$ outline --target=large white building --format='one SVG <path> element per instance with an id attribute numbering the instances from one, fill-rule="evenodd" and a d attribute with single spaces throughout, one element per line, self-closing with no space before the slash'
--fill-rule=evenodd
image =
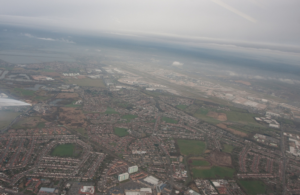
<path id="1" fill-rule="evenodd" d="M 130 174 L 138 171 L 138 166 L 132 166 L 128 168 L 128 173 L 130 173 Z"/>
<path id="2" fill-rule="evenodd" d="M 118 174 L 118 179 L 120 182 L 125 180 L 129 179 L 129 173 L 124 173 L 119 175 Z"/>

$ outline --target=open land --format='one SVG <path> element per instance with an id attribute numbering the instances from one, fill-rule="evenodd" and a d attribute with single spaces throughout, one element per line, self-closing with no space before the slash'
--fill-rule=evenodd
<path id="1" fill-rule="evenodd" d="M 203 178 L 232 178 L 234 175 L 234 170 L 230 168 L 224 167 L 213 166 L 212 168 L 208 169 L 200 169 L 194 168 L 192 169 L 193 177 L 196 178 Z"/>
<path id="2" fill-rule="evenodd" d="M 206 146 L 205 142 L 193 140 L 184 140 L 178 139 L 180 140 L 176 140 L 177 143 L 181 154 L 184 155 L 201 155 L 203 154 L 206 147 Z"/>

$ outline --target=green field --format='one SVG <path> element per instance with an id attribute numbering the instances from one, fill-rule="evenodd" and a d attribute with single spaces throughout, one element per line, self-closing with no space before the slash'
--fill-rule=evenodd
<path id="1" fill-rule="evenodd" d="M 12 126 L 12 128 L 16 129 L 27 128 L 34 128 L 38 127 L 38 124 L 41 123 L 42 123 L 42 121 L 41 117 L 26 117 L 28 118 L 23 118 Z"/>
<path id="2" fill-rule="evenodd" d="M 127 115 L 123 115 L 122 118 L 123 119 L 127 119 L 128 122 L 133 119 L 137 118 L 137 115 L 125 114 Z"/>
<path id="3" fill-rule="evenodd" d="M 76 84 L 83 87 L 100 87 L 105 88 L 105 85 L 102 79 L 95 79 L 87 78 L 84 78 L 80 79 L 68 79 L 66 82 L 66 84 Z"/>
<path id="4" fill-rule="evenodd" d="M 51 153 L 52 156 L 65 157 L 75 157 L 74 154 L 74 146 L 75 148 L 74 144 L 73 144 L 67 143 L 69 144 L 64 144 L 56 146 Z"/>
<path id="5" fill-rule="evenodd" d="M 184 155 L 202 155 L 204 153 L 206 146 L 205 142 L 200 141 L 196 140 L 192 140 L 178 139 L 177 142 L 177 144 L 179 148 L 181 154 Z"/>
<path id="6" fill-rule="evenodd" d="M 222 113 L 225 113 L 227 117 L 227 121 L 232 122 L 238 123 L 246 125 L 253 125 L 262 126 L 255 121 L 254 117 L 259 116 L 256 114 L 248 113 L 247 111 L 240 109 L 232 108 L 230 107 L 231 110 L 229 111 L 222 111 Z M 218 112 L 216 113 L 221 112 L 213 108 L 199 108 L 196 112 L 192 113 L 195 117 L 203 120 L 210 123 L 215 124 L 219 123 L 221 122 L 216 119 L 208 116 L 206 115 L 210 112 L 208 111 Z"/>
<path id="7" fill-rule="evenodd" d="M 123 137 L 129 134 L 127 131 L 128 130 L 124 128 L 120 128 L 116 127 L 114 129 L 114 133 L 120 137 Z"/>
<path id="8" fill-rule="evenodd" d="M 112 108 L 108 107 L 106 111 L 105 110 L 105 114 L 118 114 L 118 112 L 117 112 Z"/>
<path id="9" fill-rule="evenodd" d="M 194 168 L 192 169 L 193 177 L 196 178 L 206 178 L 204 179 L 211 178 L 232 178 L 234 174 L 235 170 L 230 168 L 225 167 L 213 166 L 212 168 L 208 169 L 198 169 Z"/>
<path id="10" fill-rule="evenodd" d="M 210 164 L 210 163 L 204 160 L 192 160 L 192 166 L 209 166 Z"/>
<path id="11" fill-rule="evenodd" d="M 4 128 L 10 124 L 16 117 L 20 115 L 20 113 L 12 111 L 1 110 L 0 113 L 0 129 Z"/>
<path id="12" fill-rule="evenodd" d="M 235 111 L 226 111 L 224 112 L 227 116 L 227 121 L 234 122 L 244 123 L 248 124 L 251 123 L 257 124 L 257 123 L 254 118 L 255 116 L 256 118 L 257 114 L 247 113 Z"/>
<path id="13" fill-rule="evenodd" d="M 13 93 L 14 93 L 20 96 L 32 96 L 36 93 L 34 91 L 30 90 L 23 89 L 19 88 L 14 88 Z"/>
<path id="14" fill-rule="evenodd" d="M 185 105 L 178 105 L 175 107 L 181 110 L 185 110 L 185 108 L 189 107 Z"/>
<path id="15" fill-rule="evenodd" d="M 220 123 L 220 121 L 215 119 L 211 117 L 208 117 L 208 116 L 197 113 L 196 112 L 193 116 L 207 122 L 212 124 L 216 124 Z"/>
<path id="16" fill-rule="evenodd" d="M 179 122 L 177 120 L 170 118 L 166 117 L 162 117 L 162 121 L 165 121 L 167 123 L 172 123 L 176 124 Z"/>
<path id="17" fill-rule="evenodd" d="M 45 127 L 45 123 L 44 122 L 40 122 L 37 124 L 37 128 L 44 128 Z"/>
<path id="18" fill-rule="evenodd" d="M 266 194 L 267 190 L 267 188 L 263 182 L 258 180 L 239 180 L 238 183 L 246 192 L 247 194 L 251 195 L 262 194 Z"/>
<path id="19" fill-rule="evenodd" d="M 201 108 L 195 112 L 197 113 L 195 114 L 207 115 L 209 111 L 209 110 L 205 108 Z"/>
<path id="20" fill-rule="evenodd" d="M 231 153 L 234 148 L 234 146 L 226 144 L 224 144 L 223 146 L 224 150 L 223 148 L 222 151 L 227 153 Z"/>
<path id="21" fill-rule="evenodd" d="M 280 130 L 271 128 L 265 127 L 259 124 L 253 125 L 255 124 L 246 125 L 242 125 L 237 124 L 228 126 L 229 127 L 236 130 L 249 134 L 252 133 L 262 133 L 262 132 L 267 135 L 271 135 L 272 137 L 272 133 L 277 132 L 278 132 L 279 134 Z"/>
<path id="22" fill-rule="evenodd" d="M 208 116 L 207 115 L 209 111 L 209 110 L 205 108 L 201 108 L 199 109 L 193 114 L 194 116 L 195 117 L 205 121 L 209 123 L 216 124 L 220 123 L 220 121 L 218 121 L 218 120 Z"/>

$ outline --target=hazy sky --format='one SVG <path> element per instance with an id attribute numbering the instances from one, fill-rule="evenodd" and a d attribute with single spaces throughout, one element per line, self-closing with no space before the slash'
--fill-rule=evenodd
<path id="1" fill-rule="evenodd" d="M 96 34 L 102 32 L 130 36 L 139 36 L 143 35 L 151 36 L 168 37 L 174 39 L 190 39 L 191 43 L 194 39 L 213 40 L 239 41 L 299 46 L 300 42 L 300 0 L 50 0 L 46 1 L 42 0 L 0 0 L 0 24 L 19 25 L 37 28 L 50 29 L 53 31 L 71 31 L 77 33 L 91 33 Z"/>

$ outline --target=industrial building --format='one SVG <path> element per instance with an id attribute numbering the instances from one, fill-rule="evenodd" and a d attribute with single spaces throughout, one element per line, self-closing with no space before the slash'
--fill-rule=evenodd
<path id="1" fill-rule="evenodd" d="M 128 168 L 128 173 L 130 174 L 138 171 L 138 166 L 132 166 Z"/>
<path id="2" fill-rule="evenodd" d="M 118 179 L 119 181 L 123 181 L 129 179 L 129 173 L 124 173 L 119 175 L 118 174 Z"/>

